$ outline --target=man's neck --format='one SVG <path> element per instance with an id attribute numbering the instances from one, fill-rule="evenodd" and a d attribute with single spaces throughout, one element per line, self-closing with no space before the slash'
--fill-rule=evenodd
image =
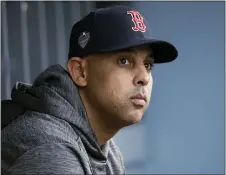
<path id="1" fill-rule="evenodd" d="M 94 116 L 94 112 L 87 110 L 87 116 L 90 124 L 97 138 L 98 142 L 100 146 L 104 144 L 116 134 L 119 131 L 115 129 L 110 127 L 110 126 L 108 127 L 105 123 L 100 120 L 99 116 L 95 115 Z"/>
<path id="2" fill-rule="evenodd" d="M 101 146 L 104 144 L 113 137 L 118 132 L 120 128 L 117 128 L 113 127 L 113 125 L 106 121 L 106 116 L 101 116 L 104 114 L 100 112 L 99 112 L 89 103 L 88 102 L 83 93 L 80 92 L 80 95 L 83 103 L 85 107 L 88 119 L 92 129 L 94 132 L 97 139 L 99 145 Z"/>

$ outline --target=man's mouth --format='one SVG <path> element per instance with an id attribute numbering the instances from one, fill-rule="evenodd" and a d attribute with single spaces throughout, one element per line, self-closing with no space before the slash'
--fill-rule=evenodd
<path id="1" fill-rule="evenodd" d="M 132 103 L 135 105 L 140 106 L 144 106 L 146 104 L 147 100 L 146 96 L 141 94 L 142 93 L 140 93 L 136 95 L 131 97 L 132 98 L 130 98 Z"/>

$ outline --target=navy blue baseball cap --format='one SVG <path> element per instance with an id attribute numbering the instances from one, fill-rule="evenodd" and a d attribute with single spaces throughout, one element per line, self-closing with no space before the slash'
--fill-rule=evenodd
<path id="1" fill-rule="evenodd" d="M 75 57 L 83 57 L 91 54 L 98 53 L 104 53 L 108 52 L 117 51 L 124 49 L 135 47 L 143 45 L 149 45 L 151 50 L 153 51 L 154 63 L 163 63 L 170 62 L 176 59 L 178 55 L 178 52 L 174 45 L 166 41 L 161 40 L 157 40 L 151 37 L 151 33 L 148 22 L 142 15 L 142 14 L 133 7 L 125 6 L 114 6 L 110 7 L 97 9 L 96 11 L 91 12 L 82 19 L 73 25 L 70 37 L 69 50 L 68 58 Z"/>

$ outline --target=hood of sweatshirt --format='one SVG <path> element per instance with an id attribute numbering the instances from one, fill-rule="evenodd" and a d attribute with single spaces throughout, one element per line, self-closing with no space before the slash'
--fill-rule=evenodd
<path id="1" fill-rule="evenodd" d="M 108 153 L 108 143 L 100 147 L 97 141 L 97 138 L 92 130 L 87 117 L 86 111 L 80 96 L 78 88 L 72 80 L 69 74 L 62 66 L 58 65 L 53 65 L 48 68 L 37 77 L 32 85 L 24 83 L 17 82 L 12 91 L 11 96 L 12 100 L 6 100 L 2 101 L 2 128 L 6 126 L 12 120 L 16 117 L 20 115 L 27 110 L 30 110 L 48 114 L 66 121 L 70 124 L 81 139 L 83 143 L 88 154 L 93 158 L 99 161 L 106 161 Z"/>

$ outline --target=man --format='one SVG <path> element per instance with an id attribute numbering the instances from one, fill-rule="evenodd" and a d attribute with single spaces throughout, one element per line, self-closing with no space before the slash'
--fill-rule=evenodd
<path id="1" fill-rule="evenodd" d="M 4 102 L 2 108 L 3 125 L 2 134 L 2 171 L 8 173 L 28 174 L 32 173 L 37 174 L 41 173 L 48 174 L 123 174 L 125 170 L 122 156 L 118 148 L 111 138 L 122 128 L 139 122 L 149 104 L 152 88 L 152 69 L 153 63 L 163 63 L 173 61 L 177 56 L 177 50 L 173 45 L 165 41 L 153 40 L 150 34 L 150 30 L 147 22 L 140 13 L 131 7 L 121 6 L 114 6 L 107 8 L 99 9 L 89 14 L 74 25 L 71 32 L 70 41 L 69 57 L 66 70 L 59 65 L 53 65 L 39 75 L 32 85 L 18 82 L 12 90 L 12 100 Z"/>

